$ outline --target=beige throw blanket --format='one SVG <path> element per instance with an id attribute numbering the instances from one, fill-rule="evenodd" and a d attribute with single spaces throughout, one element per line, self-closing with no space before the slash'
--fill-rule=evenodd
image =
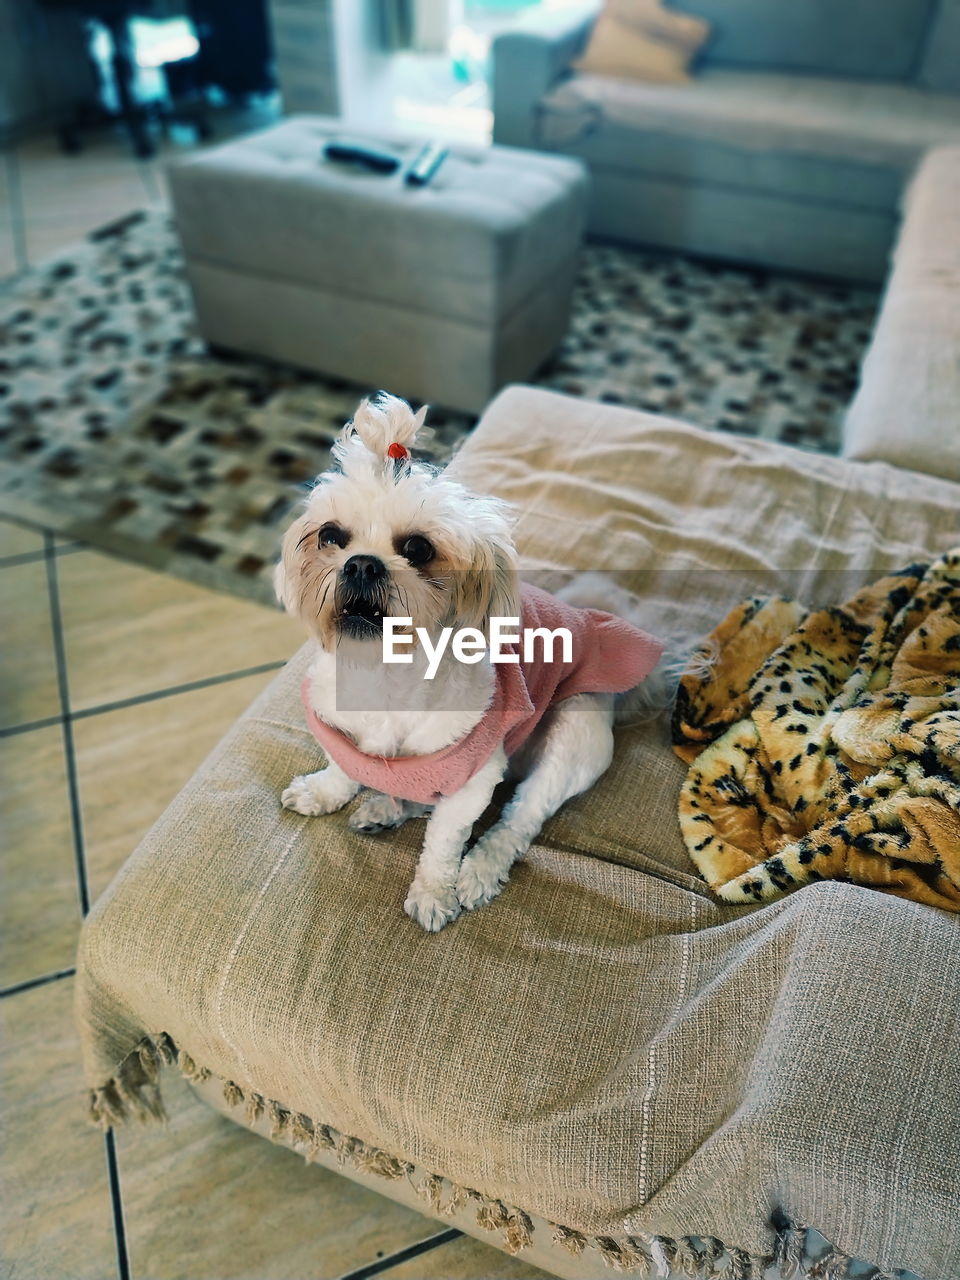
<path id="1" fill-rule="evenodd" d="M 417 1204 L 561 1274 L 593 1280 L 620 1275 L 770 1280 L 769 1254 L 783 1259 L 783 1275 L 853 1276 L 837 1252 L 868 1259 L 888 1278 L 907 1266 L 926 1280 L 957 1280 L 960 1251 L 960 1054 L 959 916 L 834 880 L 747 910 L 715 898 L 691 866 L 676 823 L 677 797 L 687 769 L 663 743 L 659 724 L 620 728 L 609 772 L 551 819 L 497 901 L 428 936 L 401 912 L 424 834 L 419 821 L 381 838 L 355 836 L 342 814 L 306 820 L 281 808 L 277 797 L 292 775 L 317 768 L 317 744 L 305 726 L 298 692 L 310 654 L 304 649 L 258 698 L 150 832 L 86 919 L 77 966 L 78 1025 L 94 1107 L 105 1124 L 156 1106 L 157 1071 L 168 1059 L 218 1093 L 235 1118 L 267 1121 L 310 1159 L 329 1158 L 350 1174 L 371 1167 L 386 1190 L 409 1186 Z M 608 568 L 631 590 L 635 566 L 656 566 L 646 585 L 649 629 L 702 633 L 779 568 L 800 566 L 824 600 L 851 594 L 829 588 L 835 570 L 863 582 L 955 540 L 960 489 L 931 478 L 804 453 L 531 389 L 511 388 L 495 402 L 454 463 L 459 480 L 512 502 L 527 569 Z"/>

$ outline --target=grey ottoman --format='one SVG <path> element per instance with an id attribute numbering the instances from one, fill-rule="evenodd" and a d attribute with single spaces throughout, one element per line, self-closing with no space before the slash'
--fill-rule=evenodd
<path id="1" fill-rule="evenodd" d="M 566 330 L 584 216 L 587 178 L 579 161 L 510 148 L 454 148 L 431 183 L 421 189 L 403 184 L 402 171 L 386 177 L 326 162 L 321 151 L 327 139 L 359 136 L 335 119 L 296 116 L 272 128 L 172 164 L 168 171 L 173 203 L 202 333 L 207 342 L 238 351 L 273 358 L 413 398 L 478 412 L 500 385 L 528 377 L 556 346 Z M 382 132 L 375 141 L 411 158 L 421 142 Z"/>

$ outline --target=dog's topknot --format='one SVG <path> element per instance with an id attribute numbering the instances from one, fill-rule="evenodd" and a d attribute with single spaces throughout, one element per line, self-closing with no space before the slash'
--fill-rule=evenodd
<path id="1" fill-rule="evenodd" d="M 351 422 L 347 424 L 335 453 L 342 467 L 348 468 L 350 458 L 359 445 L 380 462 L 391 465 L 398 460 L 407 459 L 416 437 L 421 430 L 427 411 L 426 405 L 415 414 L 406 401 L 381 391 L 376 397 L 364 399 L 359 406 Z"/>

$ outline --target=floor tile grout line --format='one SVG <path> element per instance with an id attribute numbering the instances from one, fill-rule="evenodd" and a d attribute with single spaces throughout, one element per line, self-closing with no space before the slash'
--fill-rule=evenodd
<path id="1" fill-rule="evenodd" d="M 15 149 L 11 147 L 5 152 L 5 164 L 11 211 L 11 226 L 18 273 L 26 270 L 29 266 L 25 225 L 25 212 L 23 206 L 23 195 L 18 162 Z"/>
<path id="2" fill-rule="evenodd" d="M 37 551 L 19 553 L 10 556 L 0 557 L 0 570 L 39 561 L 44 561 L 47 555 L 45 548 Z M 60 557 L 80 551 L 89 549 L 86 544 L 72 543 L 67 546 L 57 547 L 55 553 Z"/>
<path id="3" fill-rule="evenodd" d="M 70 712 L 69 685 L 56 564 L 53 535 L 45 531 L 46 562 L 48 593 L 60 708 L 60 720 L 64 749 L 71 818 L 77 885 L 81 914 L 84 918 L 89 912 L 89 891 L 87 881 L 78 778 Z"/>
<path id="4" fill-rule="evenodd" d="M 55 726 L 61 724 L 63 718 L 59 714 L 11 726 L 6 726 L 0 729 L 0 740 L 26 733 Z"/>
<path id="5" fill-rule="evenodd" d="M 143 694 L 96 705 L 90 708 L 84 708 L 71 712 L 69 718 L 73 721 L 88 719 L 92 717 L 183 694 L 197 691 L 249 677 L 268 673 L 279 669 L 286 665 L 287 659 L 277 659 L 269 662 L 217 675 Z"/>
<path id="6" fill-rule="evenodd" d="M 0 989 L 0 999 L 19 994 L 75 975 L 76 971 L 74 967 L 70 967 L 33 978 Z"/>
<path id="7" fill-rule="evenodd" d="M 131 1276 L 121 1189 L 119 1167 L 114 1133 L 112 1129 L 104 1133 L 104 1143 L 107 1166 L 115 1235 L 118 1280 L 130 1280 Z"/>
<path id="8" fill-rule="evenodd" d="M 163 699 L 278 670 L 286 664 L 287 659 L 277 659 L 263 664 L 197 680 L 140 695 L 70 712 L 66 715 L 51 716 L 17 725 L 0 728 L 0 740 L 60 724 L 65 720 L 74 722 Z"/>
<path id="9" fill-rule="evenodd" d="M 69 684 L 57 572 L 57 559 L 54 536 L 46 530 L 44 534 L 50 618 L 53 636 L 61 714 L 61 725 L 69 795 L 77 885 L 81 914 L 85 918 L 89 911 L 89 897 L 77 768 L 70 711 Z M 111 1211 L 116 1251 L 118 1280 L 130 1280 L 130 1273 L 117 1158 L 113 1133 L 109 1131 L 103 1136 L 111 1200 Z"/>
<path id="10" fill-rule="evenodd" d="M 461 1237 L 464 1232 L 455 1228 L 449 1228 L 367 1265 L 342 1274 L 339 1280 L 363 1280 L 382 1273 L 393 1267 L 405 1262 Z"/>

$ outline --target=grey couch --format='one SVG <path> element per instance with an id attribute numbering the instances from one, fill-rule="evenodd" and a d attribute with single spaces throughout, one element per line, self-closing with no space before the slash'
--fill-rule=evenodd
<path id="1" fill-rule="evenodd" d="M 932 145 L 960 141 L 960 0 L 670 0 L 671 7 L 709 19 L 713 31 L 696 64 L 692 84 L 663 86 L 577 73 L 570 66 L 586 44 L 599 4 L 537 13 L 495 40 L 493 54 L 494 141 L 561 151 L 584 158 L 594 175 L 590 230 L 618 239 L 770 266 L 871 281 L 883 279 L 895 233 L 901 191 L 920 158 Z"/>

